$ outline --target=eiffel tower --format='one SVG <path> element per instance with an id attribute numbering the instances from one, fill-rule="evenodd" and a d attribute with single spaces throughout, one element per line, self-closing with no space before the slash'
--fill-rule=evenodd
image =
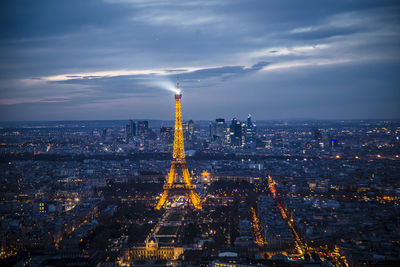
<path id="1" fill-rule="evenodd" d="M 166 202 L 169 197 L 176 195 L 186 195 L 191 201 L 195 209 L 201 209 L 201 199 L 195 191 L 195 186 L 191 182 L 190 176 L 185 158 L 184 144 L 182 124 L 181 103 L 182 94 L 179 85 L 179 80 L 177 83 L 177 89 L 175 95 L 175 124 L 174 139 L 173 158 L 171 162 L 171 166 L 170 171 L 168 175 L 167 180 L 163 187 L 164 190 L 162 195 L 156 206 L 157 211 L 162 208 Z M 177 174 L 180 169 L 181 175 Z"/>

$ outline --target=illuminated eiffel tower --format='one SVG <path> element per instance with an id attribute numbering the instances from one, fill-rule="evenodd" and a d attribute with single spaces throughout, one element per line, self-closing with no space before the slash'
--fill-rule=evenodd
<path id="1" fill-rule="evenodd" d="M 163 187 L 164 191 L 160 199 L 157 204 L 156 209 L 158 210 L 162 208 L 166 202 L 169 197 L 176 195 L 186 195 L 191 201 L 195 209 L 201 209 L 201 199 L 195 191 L 195 186 L 191 182 L 190 175 L 187 166 L 185 158 L 184 144 L 182 124 L 181 103 L 182 94 L 179 85 L 179 80 L 177 83 L 177 90 L 175 94 L 175 124 L 174 139 L 173 158 L 171 162 L 171 166 L 170 171 L 168 175 L 167 180 Z M 179 169 L 181 171 L 181 175 L 177 174 Z"/>

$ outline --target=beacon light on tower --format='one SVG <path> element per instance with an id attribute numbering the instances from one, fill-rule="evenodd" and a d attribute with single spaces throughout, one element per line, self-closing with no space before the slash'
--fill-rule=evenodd
<path id="1" fill-rule="evenodd" d="M 179 86 L 179 81 L 178 79 L 177 84 L 176 93 L 174 94 L 178 95 L 182 95 L 181 90 Z"/>

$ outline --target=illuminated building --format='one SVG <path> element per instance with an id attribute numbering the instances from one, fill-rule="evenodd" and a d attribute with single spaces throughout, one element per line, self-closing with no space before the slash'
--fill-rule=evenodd
<path id="1" fill-rule="evenodd" d="M 190 175 L 186 164 L 184 147 L 183 130 L 182 124 L 181 103 L 182 93 L 177 82 L 177 91 L 175 95 L 175 126 L 174 139 L 173 158 L 171 162 L 171 166 L 170 171 L 167 177 L 167 181 L 164 185 L 164 190 L 162 195 L 156 206 L 157 211 L 162 208 L 166 202 L 168 198 L 174 195 L 185 195 L 189 198 L 196 209 L 201 209 L 201 200 L 195 191 L 195 186 L 191 182 Z M 178 171 L 181 171 L 182 175 L 178 175 Z"/>
<path id="2" fill-rule="evenodd" d="M 165 143 L 171 143 L 171 145 L 173 141 L 174 131 L 173 127 L 161 127 L 160 130 L 160 134 L 161 140 Z"/>
<path id="3" fill-rule="evenodd" d="M 189 120 L 188 125 L 188 130 L 189 138 L 192 139 L 194 132 L 194 124 L 193 120 Z"/>
<path id="4" fill-rule="evenodd" d="M 184 134 L 187 134 L 189 130 L 189 126 L 188 122 L 183 122 L 182 125 L 182 129 Z"/>
<path id="5" fill-rule="evenodd" d="M 210 173 L 208 171 L 204 170 L 201 175 L 201 181 L 204 183 L 210 183 L 211 181 L 210 177 Z"/>
<path id="6" fill-rule="evenodd" d="M 322 135 L 320 130 L 316 127 L 315 126 L 312 130 L 312 134 L 313 138 L 315 141 L 319 141 L 319 143 L 322 139 Z"/>
<path id="7" fill-rule="evenodd" d="M 137 135 L 141 136 L 147 134 L 149 130 L 148 123 L 148 121 L 138 121 L 137 124 Z"/>
<path id="8" fill-rule="evenodd" d="M 246 143 L 249 144 L 250 144 L 256 141 L 256 126 L 252 121 L 250 113 L 248 116 L 246 128 Z"/>
<path id="9" fill-rule="evenodd" d="M 334 149 L 338 147 L 338 140 L 334 139 L 331 139 L 329 145 L 331 149 Z"/>
<path id="10" fill-rule="evenodd" d="M 42 213 L 46 213 L 47 211 L 45 207 L 45 203 L 44 202 L 40 202 L 42 203 L 39 203 L 39 212 Z"/>
<path id="11" fill-rule="evenodd" d="M 225 119 L 221 118 L 217 118 L 210 126 L 210 135 L 213 140 L 218 140 L 223 143 L 225 142 L 225 138 L 227 131 L 225 121 Z"/>
<path id="12" fill-rule="evenodd" d="M 238 147 L 242 146 L 242 139 L 243 135 L 242 130 L 242 126 L 240 122 L 235 118 L 233 118 L 231 122 L 230 131 L 230 136 L 231 146 L 234 147 Z"/>
<path id="13" fill-rule="evenodd" d="M 156 237 L 151 236 L 145 241 L 145 245 L 137 246 L 133 246 L 131 249 L 127 250 L 124 258 L 124 262 L 130 262 L 135 259 L 150 260 L 166 259 L 170 260 L 171 259 L 176 260 L 184 252 L 184 248 L 179 246 L 168 245 L 166 246 L 160 245 Z"/>
<path id="14" fill-rule="evenodd" d="M 237 267 L 248 266 L 250 265 L 246 265 L 238 263 L 225 262 L 214 260 L 211 264 L 212 267 Z"/>

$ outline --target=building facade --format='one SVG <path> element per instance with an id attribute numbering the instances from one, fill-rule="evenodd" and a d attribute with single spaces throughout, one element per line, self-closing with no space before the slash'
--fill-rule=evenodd
<path id="1" fill-rule="evenodd" d="M 126 262 L 131 262 L 135 260 L 161 260 L 159 259 L 168 260 L 175 260 L 179 258 L 179 256 L 183 254 L 185 248 L 178 246 L 174 246 L 170 245 L 166 246 L 159 245 L 157 238 L 152 236 L 146 240 L 144 245 L 140 245 L 131 247 L 126 253 L 124 258 Z"/>

